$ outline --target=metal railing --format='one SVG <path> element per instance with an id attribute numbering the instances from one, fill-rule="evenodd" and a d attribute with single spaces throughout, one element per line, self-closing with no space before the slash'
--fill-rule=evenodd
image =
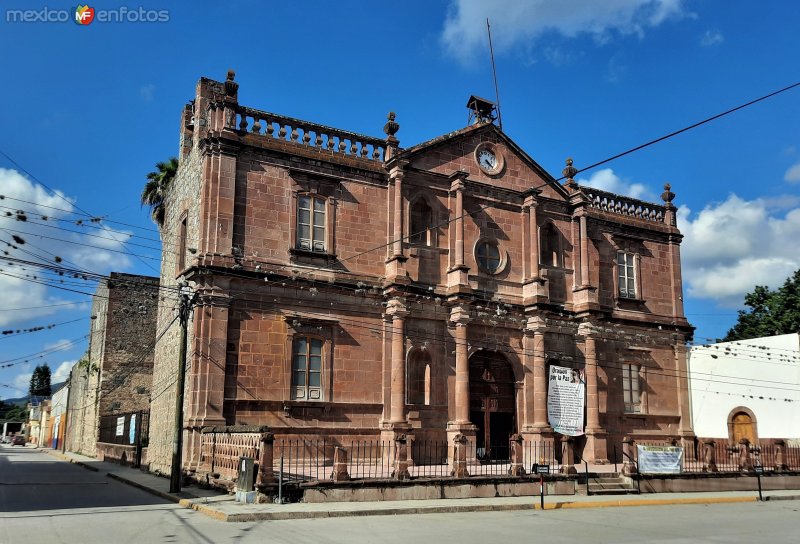
<path id="1" fill-rule="evenodd" d="M 333 468 L 336 447 L 346 449 L 348 456 L 347 468 L 350 479 L 368 480 L 393 478 L 399 455 L 405 450 L 408 474 L 411 479 L 450 477 L 453 466 L 454 445 L 443 441 L 410 439 L 406 447 L 402 447 L 395 440 L 365 439 L 348 441 L 325 438 L 312 439 L 287 439 L 274 441 L 274 468 L 277 474 L 280 470 L 279 462 L 283 460 L 282 478 L 285 482 L 316 481 L 330 480 Z M 467 470 L 470 476 L 508 476 L 512 463 L 509 444 L 495 444 L 488 448 L 469 443 L 466 447 Z M 528 473 L 534 463 L 550 465 L 553 473 L 561 468 L 555 457 L 555 448 L 548 442 L 534 443 L 529 442 L 522 445 L 522 465 Z"/>

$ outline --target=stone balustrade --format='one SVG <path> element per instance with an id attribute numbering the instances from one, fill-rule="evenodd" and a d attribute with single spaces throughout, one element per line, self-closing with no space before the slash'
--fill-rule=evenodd
<path id="1" fill-rule="evenodd" d="M 217 474 L 224 480 L 235 481 L 238 475 L 240 457 L 250 457 L 259 461 L 260 446 L 263 433 L 265 429 L 259 428 L 230 428 L 208 428 L 202 430 L 201 455 L 201 464 L 203 471 L 213 474 Z"/>
<path id="2" fill-rule="evenodd" d="M 664 222 L 665 218 L 665 207 L 639 200 L 610 193 L 586 186 L 581 186 L 580 189 L 589 198 L 589 206 L 603 211 L 636 218 L 647 221 L 660 222 Z"/>
<path id="3" fill-rule="evenodd" d="M 235 127 L 240 133 L 259 135 L 263 137 L 289 142 L 330 153 L 368 160 L 383 161 L 385 150 L 384 140 L 272 113 L 246 107 L 238 107 Z"/>

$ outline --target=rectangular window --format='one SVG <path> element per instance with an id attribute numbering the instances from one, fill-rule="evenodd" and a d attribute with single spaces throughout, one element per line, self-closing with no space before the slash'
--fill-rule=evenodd
<path id="1" fill-rule="evenodd" d="M 297 222 L 297 248 L 304 250 L 326 253 L 326 242 L 325 244 L 326 233 L 325 200 L 319 197 L 308 195 L 300 195 L 298 199 Z"/>
<path id="2" fill-rule="evenodd" d="M 322 400 L 321 375 L 322 371 L 323 341 L 312 337 L 299 337 L 294 340 L 292 366 L 292 400 Z"/>
<path id="3" fill-rule="evenodd" d="M 617 273 L 619 297 L 624 298 L 637 298 L 637 291 L 635 267 L 635 254 L 622 251 L 617 252 Z"/>
<path id="4" fill-rule="evenodd" d="M 640 395 L 639 366 L 631 364 L 622 364 L 623 382 L 623 396 L 625 413 L 637 413 L 641 412 Z"/>
<path id="5" fill-rule="evenodd" d="M 179 232 L 178 255 L 177 268 L 178 266 L 178 273 L 182 272 L 185 268 L 185 264 L 187 237 L 187 216 L 185 215 L 181 218 Z"/>

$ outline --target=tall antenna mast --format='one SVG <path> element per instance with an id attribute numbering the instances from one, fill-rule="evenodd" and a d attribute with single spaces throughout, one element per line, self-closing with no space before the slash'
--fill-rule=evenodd
<path id="1" fill-rule="evenodd" d="M 493 76 L 496 95 L 498 122 L 499 127 L 502 131 L 502 121 L 500 101 L 497 79 L 496 72 L 495 62 L 493 53 L 493 49 L 489 18 L 487 18 L 487 30 L 490 48 L 490 52 L 492 65 Z"/>

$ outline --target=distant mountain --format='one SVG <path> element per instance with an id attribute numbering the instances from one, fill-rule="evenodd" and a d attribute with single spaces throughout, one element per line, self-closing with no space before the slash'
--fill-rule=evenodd
<path id="1" fill-rule="evenodd" d="M 30 402 L 30 395 L 25 395 L 27 396 L 15 398 L 3 399 L 2 400 L 4 403 L 12 405 L 25 406 Z M 67 382 L 65 380 L 64 382 L 56 383 L 51 385 L 51 391 L 55 392 L 63 385 Z M 38 399 L 43 399 L 48 397 L 35 397 Z"/>

